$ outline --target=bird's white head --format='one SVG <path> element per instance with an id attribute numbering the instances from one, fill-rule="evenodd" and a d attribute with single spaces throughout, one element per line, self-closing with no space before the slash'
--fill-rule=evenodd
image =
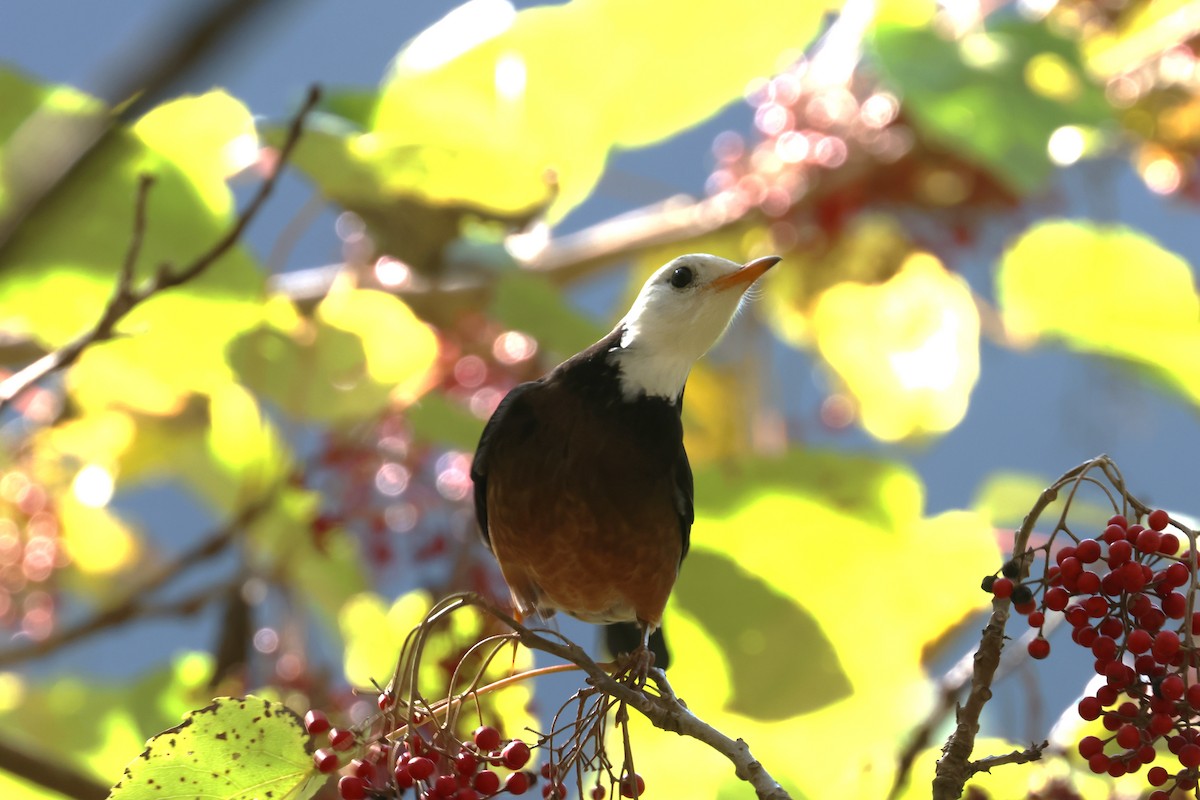
<path id="1" fill-rule="evenodd" d="M 659 269 L 646 281 L 632 307 L 620 323 L 624 328 L 619 350 L 614 353 L 620 368 L 623 393 L 631 399 L 642 394 L 663 397 L 673 402 L 682 391 L 692 365 L 716 343 L 733 319 L 749 286 L 781 259 L 776 256 L 760 258 L 743 265 L 709 254 L 688 254 L 674 259 Z"/>

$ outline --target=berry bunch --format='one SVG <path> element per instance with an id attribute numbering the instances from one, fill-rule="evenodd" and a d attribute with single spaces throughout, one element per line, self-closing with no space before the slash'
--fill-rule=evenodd
<path id="1" fill-rule="evenodd" d="M 480 800 L 502 794 L 523 795 L 537 782 L 535 773 L 524 770 L 531 758 L 531 746 L 520 739 L 504 741 L 499 731 L 492 726 L 481 726 L 474 731 L 471 742 L 458 743 L 449 749 L 436 746 L 419 733 L 412 732 L 396 746 L 382 740 L 365 745 L 354 731 L 332 726 L 325 714 L 318 710 L 309 710 L 304 723 L 311 735 L 327 734 L 328 746 L 316 750 L 313 757 L 318 771 L 329 774 L 345 767 L 337 785 L 341 800 L 364 800 L 368 798 L 399 798 L 408 794 L 421 800 Z M 552 781 L 543 791 L 543 797 L 566 798 L 565 789 Z M 343 756 L 353 750 L 358 756 L 344 763 Z M 497 767 L 509 771 L 502 780 Z"/>
<path id="2" fill-rule="evenodd" d="M 1175 788 L 1191 791 L 1200 779 L 1200 683 L 1194 678 L 1200 655 L 1193 637 L 1200 635 L 1200 612 L 1193 609 L 1196 581 L 1194 553 L 1181 550 L 1180 536 L 1166 530 L 1170 521 L 1166 512 L 1157 509 L 1148 515 L 1144 526 L 1119 515 L 1112 517 L 1101 535 L 1058 549 L 1049 565 L 1050 542 L 1043 546 L 1048 564 L 1042 577 L 1021 582 L 1018 562 L 1006 563 L 1001 575 L 985 578 L 983 587 L 999 598 L 1007 598 L 1040 634 L 1027 645 L 1030 656 L 1040 659 L 1049 656 L 1050 644 L 1043 634 L 1047 612 L 1061 612 L 1072 629 L 1071 640 L 1094 654 L 1094 671 L 1106 681 L 1097 691 L 1081 700 L 1077 709 L 1084 720 L 1101 720 L 1109 737 L 1087 736 L 1077 746 L 1091 771 L 1115 777 L 1134 772 L 1157 758 L 1156 744 L 1163 741 L 1182 767 L 1174 772 L 1160 765 L 1148 770 L 1147 779 L 1156 788 L 1150 800 L 1166 800 Z"/>
<path id="3" fill-rule="evenodd" d="M 56 619 L 56 573 L 70 562 L 60 540 L 60 521 L 51 491 L 20 468 L 0 470 L 0 626 L 19 626 L 21 634 L 33 640 L 43 639 L 51 633 Z"/>

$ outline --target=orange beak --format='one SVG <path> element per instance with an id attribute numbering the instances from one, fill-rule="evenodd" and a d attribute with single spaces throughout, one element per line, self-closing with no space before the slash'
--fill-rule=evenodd
<path id="1" fill-rule="evenodd" d="M 782 259 L 778 256 L 767 256 L 750 261 L 734 272 L 714 279 L 710 284 L 711 288 L 718 291 L 723 291 L 736 288 L 740 291 L 744 291 L 763 274 Z"/>

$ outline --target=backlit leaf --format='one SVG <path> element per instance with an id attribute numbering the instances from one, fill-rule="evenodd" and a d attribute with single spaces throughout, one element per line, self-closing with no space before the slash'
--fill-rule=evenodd
<path id="1" fill-rule="evenodd" d="M 1035 226 L 1019 238 L 1004 254 L 996 279 L 997 298 L 1008 335 L 1018 343 L 1057 341 L 1075 350 L 1120 360 L 1194 403 L 1200 403 L 1200 302 L 1189 263 L 1143 234 L 1128 228 L 1051 220 Z"/>
<path id="2" fill-rule="evenodd" d="M 820 3 L 761 2 L 741 7 L 732 16 L 725 4 L 682 0 L 577 2 L 528 8 L 514 14 L 511 6 L 498 0 L 475 0 L 454 11 L 417 38 L 400 53 L 386 83 L 369 142 L 383 152 L 420 148 L 419 154 L 390 177 L 395 190 L 415 190 L 434 202 L 474 201 L 493 209 L 515 211 L 542 205 L 550 196 L 545 175 L 550 169 L 557 190 L 552 215 L 559 218 L 591 192 L 613 147 L 640 147 L 691 127 L 741 96 L 748 81 L 776 71 L 782 53 L 799 51 L 816 32 L 825 9 Z M 621 42 L 620 57 L 613 57 L 613 42 Z"/>
<path id="3" fill-rule="evenodd" d="M 325 779 L 315 771 L 312 756 L 313 747 L 301 718 L 284 705 L 250 695 L 244 698 L 219 697 L 210 705 L 191 713 L 180 725 L 166 730 L 149 740 L 145 751 L 130 762 L 121 781 L 115 785 L 109 796 L 113 800 L 157 800 L 164 797 L 230 800 L 302 800 L 312 795 Z"/>
<path id="4" fill-rule="evenodd" d="M 979 576 L 993 571 L 1000 558 L 990 525 L 977 514 L 957 511 L 924 518 L 922 485 L 908 469 L 868 459 L 805 452 L 754 463 L 734 479 L 735 493 L 715 508 L 705 502 L 716 467 L 697 473 L 697 518 L 692 534 L 693 554 L 685 561 L 666 621 L 677 658 L 670 671 L 673 687 L 695 713 L 721 730 L 736 731 L 777 778 L 805 797 L 884 797 L 893 774 L 896 745 L 930 709 L 934 698 L 924 664 L 924 649 L 986 604 L 987 596 L 978 589 Z M 636 733 L 640 767 L 647 764 L 647 783 L 669 785 L 678 796 L 711 797 L 729 778 L 729 762 L 677 738 L 642 729 Z M 808 712 L 773 716 L 748 713 L 767 701 L 768 688 L 757 699 L 741 690 L 738 672 L 762 676 L 761 660 L 793 667 L 780 701 Z M 751 589 L 748 607 L 740 594 L 756 583 L 768 588 L 777 608 L 760 620 L 757 589 Z M 752 652 L 737 646 L 737 633 L 714 642 L 712 631 L 743 631 Z M 842 677 L 805 663 L 814 653 L 827 665 L 836 664 Z M 795 608 L 821 630 L 819 639 L 805 633 Z M 736 572 L 709 570 L 718 558 L 736 562 Z M 796 742 L 854 742 L 854 746 L 796 746 Z M 690 571 L 692 556 L 701 554 L 701 570 Z M 714 582 L 720 574 L 734 574 L 736 581 Z M 730 708 L 736 701 L 751 702 L 738 713 Z"/>
<path id="5" fill-rule="evenodd" d="M 1052 33 L 1044 23 L 1024 21 L 1013 15 L 997 15 L 1000 19 L 986 29 L 954 40 L 928 27 L 882 24 L 876 29 L 870 43 L 888 82 L 901 94 L 906 112 L 925 136 L 989 170 L 995 178 L 1020 194 L 1042 188 L 1055 168 L 1047 150 L 1051 135 L 1063 126 L 1098 127 L 1110 122 L 1113 114 L 1101 90 L 1085 72 L 1076 44 Z"/>
<path id="6" fill-rule="evenodd" d="M 945 432 L 958 424 L 966 413 L 969 396 L 979 374 L 979 315 L 971 292 L 964 279 L 949 274 L 932 255 L 917 252 L 907 259 L 893 278 L 876 286 L 842 282 L 823 293 L 816 302 L 811 320 L 819 351 L 858 402 L 862 426 L 875 437 L 887 441 Z"/>

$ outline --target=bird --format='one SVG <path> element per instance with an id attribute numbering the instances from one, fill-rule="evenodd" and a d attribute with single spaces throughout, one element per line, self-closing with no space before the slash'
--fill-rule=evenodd
<path id="1" fill-rule="evenodd" d="M 540 379 L 519 384 L 506 393 L 484 427 L 471 466 L 476 516 L 482 538 L 497 560 L 519 620 L 536 614 L 547 619 L 559 610 L 582 621 L 609 625 L 606 637 L 613 654 L 643 659 L 643 675 L 651 664 L 665 669 L 670 661 L 660 629 L 664 609 L 689 546 L 694 516 L 693 477 L 684 443 L 681 415 L 686 381 L 694 364 L 719 340 L 742 305 L 747 289 L 781 259 L 777 256 L 760 257 L 743 264 L 710 254 L 693 253 L 674 258 L 648 277 L 628 312 L 605 337 L 554 367 Z"/>

